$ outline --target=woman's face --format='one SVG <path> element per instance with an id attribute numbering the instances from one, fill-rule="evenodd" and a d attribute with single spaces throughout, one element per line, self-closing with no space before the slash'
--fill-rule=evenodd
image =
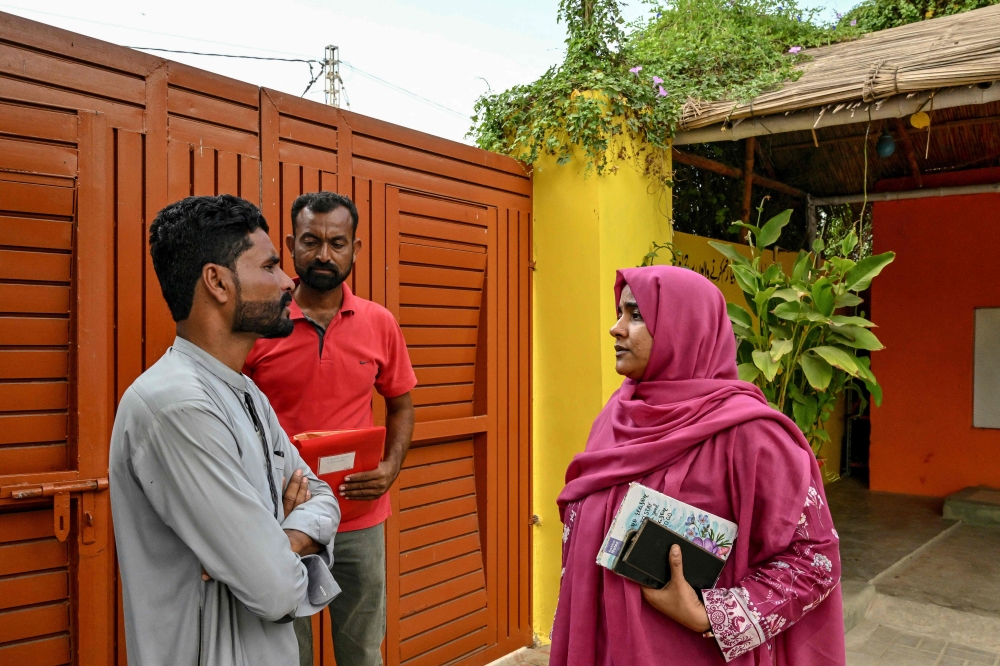
<path id="1" fill-rule="evenodd" d="M 649 361 L 653 339 L 640 312 L 631 288 L 626 284 L 622 291 L 618 308 L 619 319 L 610 330 L 610 334 L 615 338 L 616 369 L 618 373 L 636 381 L 641 380 Z"/>

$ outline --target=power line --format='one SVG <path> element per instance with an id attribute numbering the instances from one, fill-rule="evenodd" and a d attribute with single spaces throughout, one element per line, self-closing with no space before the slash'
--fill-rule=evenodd
<path id="1" fill-rule="evenodd" d="M 61 14 L 0 3 L 0 7 L 49 16 L 144 33 L 172 37 L 185 40 L 241 48 L 263 52 L 297 55 L 284 52 L 198 38 L 156 31 L 82 18 L 70 15 Z M 302 96 L 306 94 L 314 83 L 325 72 L 322 68 L 317 75 L 311 67 L 316 64 L 323 65 L 321 60 L 303 58 L 270 58 L 253 56 L 160 49 L 149 47 L 130 47 L 140 50 L 144 50 L 241 59 L 269 60 L 291 62 L 302 62 L 310 65 L 311 80 Z M 467 120 L 469 114 L 458 111 L 354 66 L 345 61 L 339 61 L 353 71 L 381 85 Z"/>
<path id="2" fill-rule="evenodd" d="M 288 62 L 300 62 L 309 64 L 312 79 L 302 96 L 306 94 L 317 79 L 325 73 L 325 61 L 313 59 L 304 59 L 269 57 L 201 52 L 134 46 L 129 48 L 143 50 L 204 56 Z M 340 60 L 339 62 L 353 71 L 384 86 L 453 114 L 464 119 L 468 118 L 468 115 L 423 96 L 361 69 L 346 61 Z M 313 64 L 321 66 L 320 73 L 315 73 L 313 69 Z"/>
<path id="3" fill-rule="evenodd" d="M 370 73 L 360 69 L 346 61 L 340 60 L 341 64 L 345 65 L 353 71 L 367 78 L 399 92 L 453 114 L 464 119 L 468 119 L 468 114 L 453 109 L 388 81 Z"/>
<path id="4" fill-rule="evenodd" d="M 2 8 L 26 12 L 98 25 L 118 28 L 135 32 L 171 37 L 189 41 L 226 46 L 268 53 L 274 53 L 286 55 L 301 55 L 288 52 L 217 41 L 151 30 L 118 24 L 87 19 L 66 14 L 62 14 L 4 4 L 0 4 Z"/>
<path id="5" fill-rule="evenodd" d="M 309 91 L 312 86 L 324 73 L 326 66 L 326 61 L 311 59 L 285 58 L 242 55 L 211 53 L 137 46 L 128 46 L 124 48 L 130 48 L 138 50 L 182 54 L 240 59 L 250 59 L 254 60 L 288 62 L 304 63 L 309 66 L 311 79 L 305 89 L 301 96 L 304 97 Z M 318 65 L 321 69 L 318 73 L 314 71 L 314 65 Z"/>

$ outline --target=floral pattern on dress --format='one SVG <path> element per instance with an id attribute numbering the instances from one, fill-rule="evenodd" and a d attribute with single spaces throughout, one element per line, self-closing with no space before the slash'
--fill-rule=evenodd
<path id="1" fill-rule="evenodd" d="M 703 590 L 704 603 L 717 642 L 727 662 L 764 645 L 771 649 L 770 641 L 782 631 L 794 625 L 803 615 L 819 605 L 839 585 L 840 573 L 838 538 L 822 497 L 814 487 L 810 487 L 805 498 L 803 513 L 796 526 L 794 539 L 787 549 L 752 572 L 736 588 Z"/>
<path id="2" fill-rule="evenodd" d="M 740 588 L 703 590 L 703 598 L 713 632 L 726 660 L 729 661 L 756 648 L 766 640 L 766 635 L 759 622 L 759 614 L 754 610 L 746 592 Z"/>

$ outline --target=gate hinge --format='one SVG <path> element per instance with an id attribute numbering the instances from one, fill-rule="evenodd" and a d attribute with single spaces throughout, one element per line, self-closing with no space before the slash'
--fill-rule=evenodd
<path id="1" fill-rule="evenodd" d="M 55 537 L 62 543 L 69 535 L 70 493 L 84 493 L 81 497 L 80 516 L 82 542 L 86 544 L 93 543 L 96 539 L 94 521 L 95 507 L 93 493 L 108 489 L 108 478 L 101 478 L 33 485 L 22 485 L 0 488 L 0 497 L 7 496 L 15 500 L 27 500 L 53 496 L 53 516 Z"/>

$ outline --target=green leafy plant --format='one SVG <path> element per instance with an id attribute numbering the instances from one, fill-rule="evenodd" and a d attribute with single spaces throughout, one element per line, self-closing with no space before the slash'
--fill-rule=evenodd
<path id="1" fill-rule="evenodd" d="M 866 387 L 876 405 L 881 404 L 881 389 L 871 369 L 868 353 L 884 348 L 872 330 L 876 325 L 861 315 L 849 313 L 863 303 L 858 293 L 868 288 L 874 278 L 895 258 L 892 252 L 860 258 L 858 234 L 852 229 L 833 248 L 827 248 L 822 238 L 815 241 L 812 252 L 800 251 L 789 275 L 779 261 L 763 266 L 761 250 L 775 244 L 792 211 L 786 210 L 759 226 L 739 222 L 748 232 L 751 255 L 748 259 L 729 244 L 714 242 L 709 243 L 728 259 L 738 285 L 744 294 L 747 308 L 730 303 L 727 310 L 738 342 L 739 378 L 757 384 L 771 405 L 794 419 L 816 452 L 829 438 L 825 426 L 841 393 Z"/>
<path id="2" fill-rule="evenodd" d="M 490 91 L 477 100 L 470 134 L 482 148 L 514 156 L 532 165 L 542 155 L 554 155 L 560 163 L 568 162 L 579 148 L 589 168 L 602 175 L 612 162 L 627 158 L 638 162 L 646 174 L 669 187 L 667 150 L 683 105 L 690 99 L 731 99 L 744 102 L 771 86 L 799 75 L 794 66 L 805 58 L 788 50 L 827 43 L 849 33 L 813 23 L 816 12 L 799 8 L 795 0 L 674 0 L 668 4 L 652 3 L 649 17 L 626 26 L 617 0 L 560 0 L 558 19 L 567 25 L 566 56 L 562 63 L 549 69 L 536 81 L 496 93 Z M 636 140 L 642 151 L 630 153 L 614 140 L 617 136 Z"/>
<path id="3" fill-rule="evenodd" d="M 863 32 L 878 31 L 932 18 L 955 14 L 997 4 L 997 0 L 866 0 L 852 9 L 840 18 L 840 25 L 851 26 Z"/>

